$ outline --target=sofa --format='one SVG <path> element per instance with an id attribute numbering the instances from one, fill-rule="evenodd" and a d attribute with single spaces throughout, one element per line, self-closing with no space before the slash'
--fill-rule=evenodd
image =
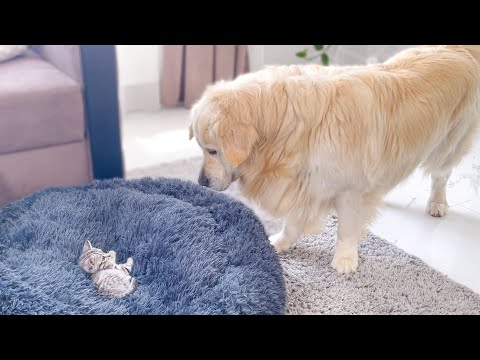
<path id="1" fill-rule="evenodd" d="M 26 53 L 13 59 L 0 63 L 0 207 L 31 193 L 49 187 L 87 184 L 92 181 L 93 177 L 84 101 L 82 66 L 80 45 L 32 45 Z"/>

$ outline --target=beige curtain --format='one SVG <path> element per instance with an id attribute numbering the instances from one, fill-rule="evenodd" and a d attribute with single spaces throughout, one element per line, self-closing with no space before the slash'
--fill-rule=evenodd
<path id="1" fill-rule="evenodd" d="M 201 95 L 207 85 L 221 79 L 228 80 L 248 71 L 249 67 L 248 60 L 247 45 L 165 45 L 163 53 L 163 65 L 160 90 L 161 102 L 164 107 L 172 107 L 183 106 L 189 109 L 193 104 Z"/>

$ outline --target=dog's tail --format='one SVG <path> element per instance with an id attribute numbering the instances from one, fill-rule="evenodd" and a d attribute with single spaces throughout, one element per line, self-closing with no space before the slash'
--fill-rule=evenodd
<path id="1" fill-rule="evenodd" d="M 480 45 L 462 45 L 477 61 L 478 62 L 480 63 Z"/>

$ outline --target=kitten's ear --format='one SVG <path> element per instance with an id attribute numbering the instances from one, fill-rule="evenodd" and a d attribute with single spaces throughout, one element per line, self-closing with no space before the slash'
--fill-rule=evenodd
<path id="1" fill-rule="evenodd" d="M 85 252 L 91 250 L 93 248 L 89 240 L 87 240 L 84 244 L 83 251 L 81 252 Z"/>

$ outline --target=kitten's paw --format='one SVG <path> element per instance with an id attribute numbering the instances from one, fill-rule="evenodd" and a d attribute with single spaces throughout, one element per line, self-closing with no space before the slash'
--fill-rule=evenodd
<path id="1" fill-rule="evenodd" d="M 131 257 L 129 257 L 126 262 L 127 264 L 128 265 L 134 266 L 133 265 L 133 258 Z"/>
<path id="2" fill-rule="evenodd" d="M 284 236 L 284 235 L 281 231 L 280 233 L 270 236 L 269 239 L 270 243 L 274 246 L 275 250 L 279 253 L 287 251 L 291 246 L 292 244 L 292 240 Z"/>
<path id="3" fill-rule="evenodd" d="M 448 205 L 435 202 L 436 201 L 430 201 L 428 205 L 427 210 L 430 215 L 434 217 L 442 217 L 446 215 L 448 207 Z"/>
<path id="4" fill-rule="evenodd" d="M 334 258 L 331 263 L 331 265 L 338 273 L 345 274 L 355 272 L 358 266 L 358 255 L 352 255 L 348 256 L 342 255 L 344 256 L 334 256 Z"/>
<path id="5" fill-rule="evenodd" d="M 108 252 L 108 258 L 109 256 L 108 263 L 111 265 L 115 265 L 116 263 L 117 258 L 116 257 L 116 252 L 112 250 Z"/>

